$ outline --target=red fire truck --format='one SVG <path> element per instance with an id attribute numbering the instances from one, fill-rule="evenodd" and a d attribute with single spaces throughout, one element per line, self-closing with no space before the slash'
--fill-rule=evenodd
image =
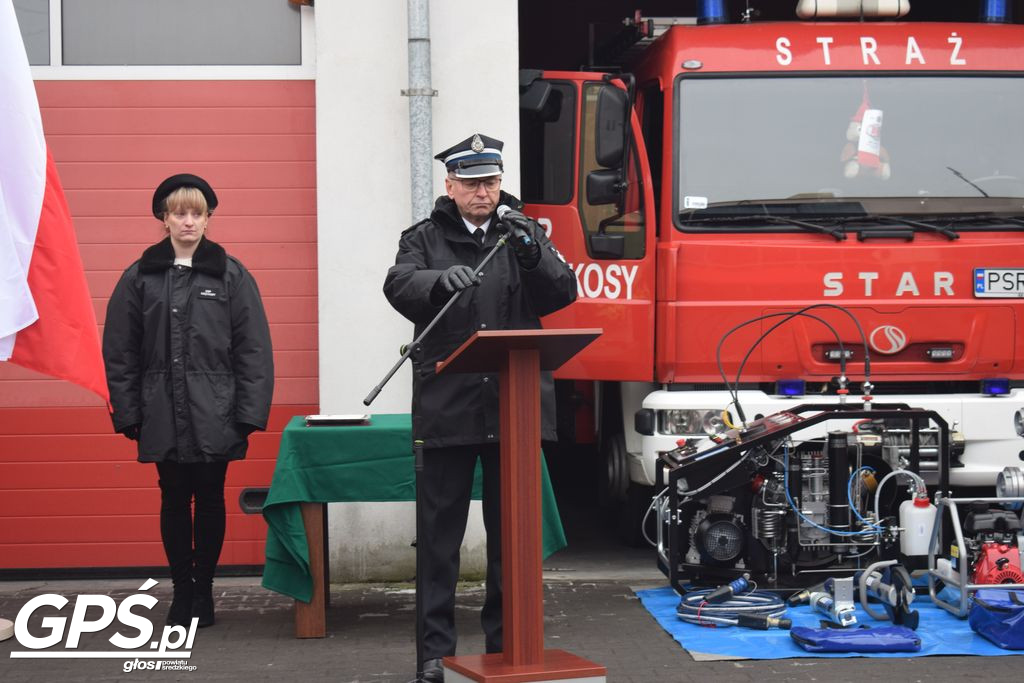
<path id="1" fill-rule="evenodd" d="M 593 403 L 606 494 L 647 508 L 658 452 L 675 448 L 679 439 L 707 438 L 737 419 L 737 398 L 749 418 L 781 411 L 802 400 L 835 401 L 844 360 L 852 401 L 860 401 L 867 352 L 875 396 L 939 412 L 953 429 L 964 450 L 951 482 L 959 486 L 992 486 L 999 471 L 1024 459 L 1024 391 L 1024 125 L 1024 28 L 995 17 L 980 23 L 917 23 L 877 17 L 848 20 L 725 23 L 720 16 L 687 21 L 633 19 L 636 36 L 627 73 L 523 72 L 521 83 L 523 193 L 529 215 L 536 217 L 577 275 L 580 301 L 546 320 L 547 326 L 604 328 L 604 336 L 555 375 L 596 389 Z M 771 330 L 778 316 L 817 304 L 829 304 Z M 731 396 L 723 377 L 740 388 Z"/>

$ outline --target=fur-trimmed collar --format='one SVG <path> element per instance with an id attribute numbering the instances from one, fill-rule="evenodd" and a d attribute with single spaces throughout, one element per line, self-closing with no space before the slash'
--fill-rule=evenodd
<path id="1" fill-rule="evenodd" d="M 220 277 L 225 273 L 227 257 L 226 252 L 220 245 L 204 237 L 200 242 L 192 257 L 192 269 Z M 143 272 L 156 272 L 173 267 L 175 255 L 169 236 L 160 242 L 151 246 L 144 251 L 140 261 L 139 269 Z"/>

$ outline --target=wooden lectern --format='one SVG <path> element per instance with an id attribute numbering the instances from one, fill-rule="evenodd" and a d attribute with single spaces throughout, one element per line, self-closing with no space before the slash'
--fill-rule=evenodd
<path id="1" fill-rule="evenodd" d="M 557 369 L 601 334 L 601 329 L 545 329 L 539 330 L 479 331 L 437 366 L 437 372 L 499 372 L 503 604 L 503 653 L 443 658 L 447 682 L 509 683 L 576 680 L 605 681 L 606 668 L 562 650 L 544 650 L 540 482 L 540 371 Z"/>

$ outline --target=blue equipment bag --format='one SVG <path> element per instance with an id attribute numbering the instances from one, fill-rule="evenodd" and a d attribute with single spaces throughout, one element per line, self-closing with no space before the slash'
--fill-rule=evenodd
<path id="1" fill-rule="evenodd" d="M 968 615 L 969 626 L 977 633 L 1001 648 L 1011 650 L 1024 650 L 1024 595 L 1019 591 L 991 588 L 976 590 Z"/>
<path id="2" fill-rule="evenodd" d="M 886 626 L 888 627 L 848 629 L 793 627 L 790 631 L 791 638 L 802 648 L 811 652 L 915 652 L 920 650 L 921 644 L 920 636 L 912 629 L 902 626 Z"/>

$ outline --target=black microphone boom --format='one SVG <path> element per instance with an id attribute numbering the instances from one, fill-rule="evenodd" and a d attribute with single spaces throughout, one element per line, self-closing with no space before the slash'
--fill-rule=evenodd
<path id="1" fill-rule="evenodd" d="M 396 373 L 404 362 L 417 352 L 423 340 L 438 323 L 459 298 L 468 288 L 455 292 L 448 300 L 441 309 L 419 335 L 410 343 L 401 347 L 401 356 L 384 377 L 363 400 L 364 405 L 369 406 L 382 390 L 384 386 Z M 511 233 L 503 233 L 494 246 L 474 269 L 478 276 L 482 275 L 486 266 L 495 256 L 500 249 L 505 246 L 509 239 Z"/>

